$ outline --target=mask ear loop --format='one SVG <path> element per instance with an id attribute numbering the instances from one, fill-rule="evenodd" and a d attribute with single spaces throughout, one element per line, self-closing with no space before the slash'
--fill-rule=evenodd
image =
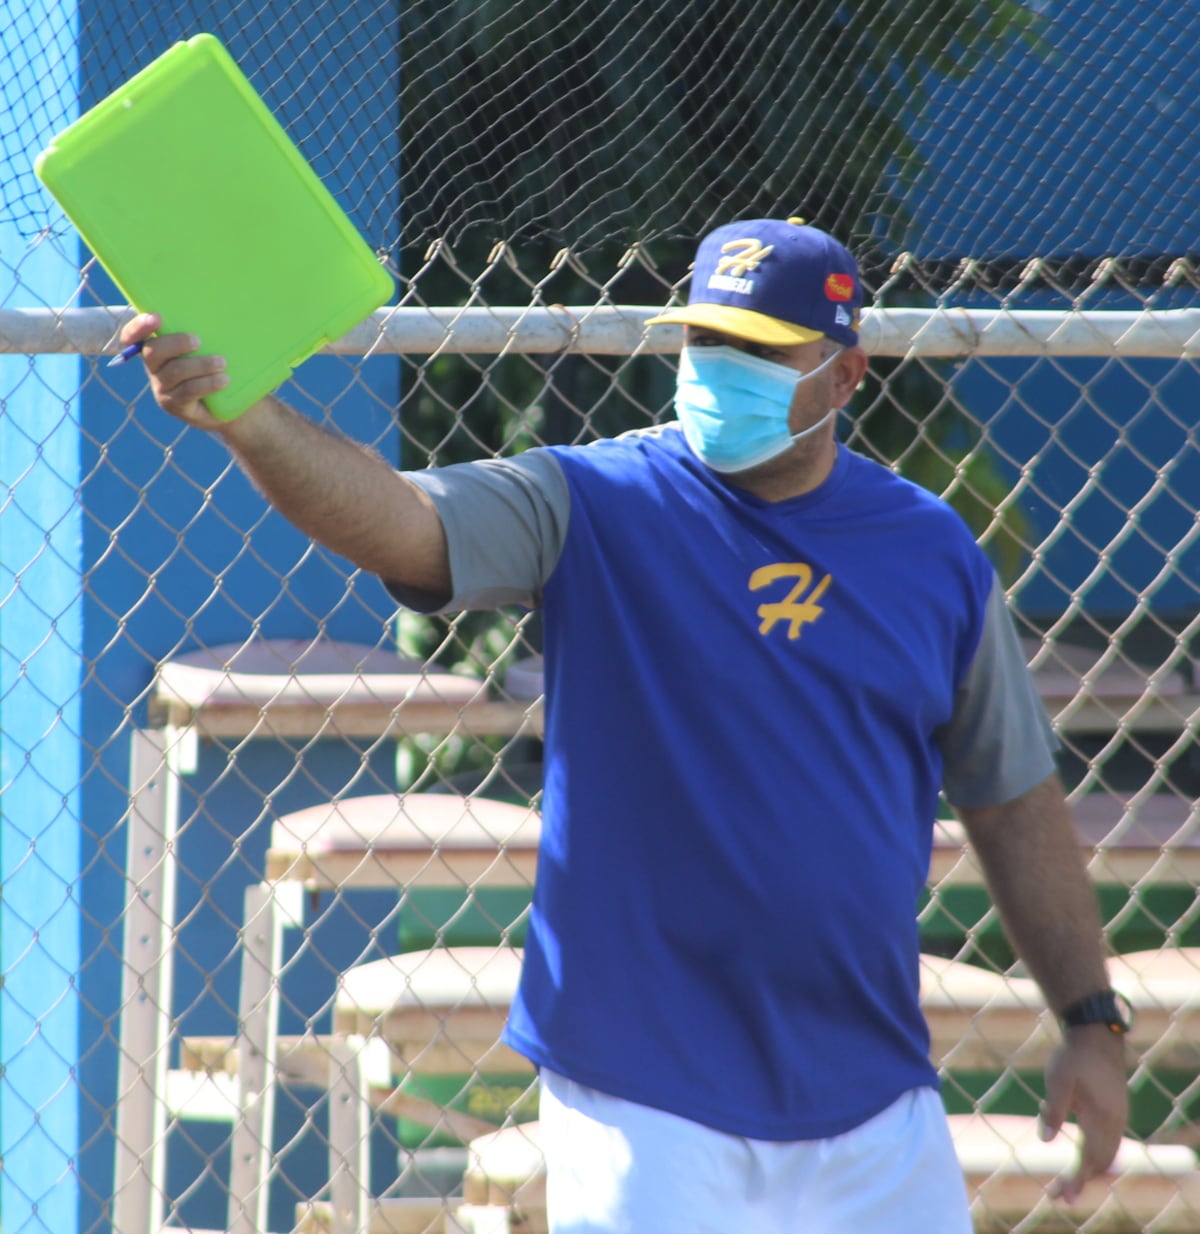
<path id="1" fill-rule="evenodd" d="M 814 433 L 845 408 L 831 408 L 826 414 L 813 424 L 795 434 L 791 434 L 791 443 L 795 444 Z M 810 372 L 801 375 L 797 387 L 804 381 L 815 376 L 840 356 L 845 349 L 840 344 L 835 351 Z"/>
<path id="2" fill-rule="evenodd" d="M 830 418 L 835 416 L 842 409 L 836 408 L 832 408 L 823 416 L 813 424 L 802 430 L 790 436 L 791 443 L 794 444 L 806 438 L 818 430 L 828 422 Z"/>

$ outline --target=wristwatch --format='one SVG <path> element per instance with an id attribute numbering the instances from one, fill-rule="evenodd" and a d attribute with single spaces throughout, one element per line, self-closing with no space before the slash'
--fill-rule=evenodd
<path id="1" fill-rule="evenodd" d="M 1103 1024 L 1116 1034 L 1125 1035 L 1131 1030 L 1134 1017 L 1132 1006 L 1126 997 L 1110 988 L 1081 998 L 1064 1009 L 1060 1017 L 1065 1028 L 1072 1028 L 1092 1024 Z"/>

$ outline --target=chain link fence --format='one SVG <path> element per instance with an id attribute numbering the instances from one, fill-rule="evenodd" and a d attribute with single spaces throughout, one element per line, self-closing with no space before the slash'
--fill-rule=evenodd
<path id="1" fill-rule="evenodd" d="M 426 618 L 399 611 L 378 582 L 305 540 L 266 507 L 220 445 L 157 411 L 138 365 L 105 366 L 129 309 L 32 176 L 33 155 L 73 118 L 179 39 L 206 29 L 221 37 L 397 279 L 397 302 L 298 371 L 283 396 L 409 469 L 595 438 L 670 418 L 678 335 L 643 321 L 685 288 L 695 238 L 731 217 L 806 215 L 858 251 L 871 294 L 862 334 L 872 365 L 841 436 L 954 503 L 997 563 L 1063 750 L 1062 767 L 1113 951 L 1113 980 L 1140 1009 L 1131 1052 L 1133 1111 L 1117 1174 L 1066 1210 L 1044 1195 L 1069 1150 L 1029 1136 L 1054 1026 L 1004 938 L 959 827 L 945 810 L 922 905 L 923 992 L 978 1229 L 1200 1229 L 1200 1024 L 1198 532 L 1198 243 L 1185 192 L 1200 164 L 1194 89 L 1200 16 L 1186 6 L 890 0 L 853 12 L 833 3 L 543 4 L 313 3 L 300 5 L 24 5 L 0 14 L 0 459 L 0 878 L 1 1220 L 10 1234 L 39 1230 L 537 1230 L 542 1215 L 534 1075 L 497 1041 L 518 969 L 536 857 L 541 741 L 540 627 L 536 611 Z"/>

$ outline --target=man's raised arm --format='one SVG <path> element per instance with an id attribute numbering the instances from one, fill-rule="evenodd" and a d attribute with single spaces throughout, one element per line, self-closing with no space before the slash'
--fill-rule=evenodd
<path id="1" fill-rule="evenodd" d="M 248 475 L 274 507 L 305 534 L 387 582 L 423 596 L 431 609 L 450 597 L 451 581 L 445 534 L 431 499 L 374 451 L 343 436 L 325 430 L 272 396 L 265 398 L 232 421 L 218 420 L 200 401 L 221 389 L 226 382 L 222 357 L 194 355 L 201 341 L 185 333 L 151 337 L 161 322 L 154 314 L 141 314 L 126 325 L 121 334 L 123 344 L 144 343 L 142 354 L 156 402 L 168 413 L 197 428 L 220 435 Z"/>

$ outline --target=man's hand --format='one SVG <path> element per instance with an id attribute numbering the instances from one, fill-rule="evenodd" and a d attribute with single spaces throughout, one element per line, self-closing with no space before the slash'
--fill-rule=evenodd
<path id="1" fill-rule="evenodd" d="M 201 401 L 228 385 L 224 357 L 194 355 L 202 343 L 194 335 L 176 334 L 151 337 L 162 323 L 158 315 L 146 313 L 135 316 L 121 331 L 121 342 L 125 345 L 143 342 L 142 356 L 150 381 L 151 390 L 156 401 L 163 410 L 193 426 L 208 431 L 220 429 L 226 424 L 211 414 Z"/>
<path id="2" fill-rule="evenodd" d="M 1046 1066 L 1046 1097 L 1041 1110 L 1042 1139 L 1053 1140 L 1070 1114 L 1074 1116 L 1082 1133 L 1081 1159 L 1075 1173 L 1058 1181 L 1052 1193 L 1067 1202 L 1076 1201 L 1087 1182 L 1105 1173 L 1113 1161 L 1128 1119 L 1128 1095 L 1124 1038 L 1101 1023 L 1066 1029 L 1064 1039 Z"/>

